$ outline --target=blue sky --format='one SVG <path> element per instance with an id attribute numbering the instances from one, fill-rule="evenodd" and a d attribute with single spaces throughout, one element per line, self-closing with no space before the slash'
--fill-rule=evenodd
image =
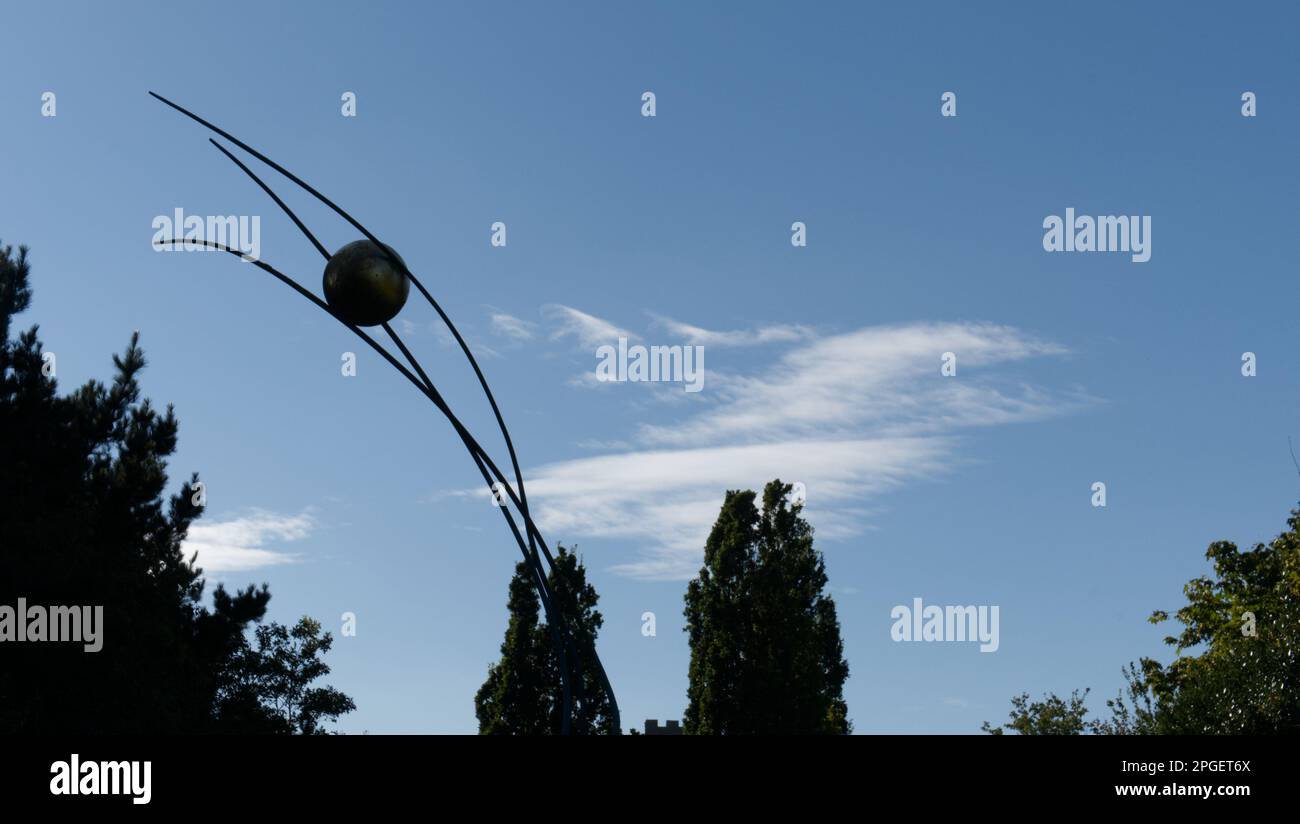
<path id="1" fill-rule="evenodd" d="M 333 321 L 260 272 L 225 255 L 154 252 L 151 223 L 158 214 L 261 215 L 262 258 L 318 289 L 323 261 L 289 221 L 185 119 L 145 95 L 151 88 L 210 118 L 312 182 L 399 250 L 469 337 L 508 419 L 548 538 L 581 551 L 607 617 L 600 648 L 629 726 L 682 715 L 687 680 L 681 597 L 725 490 L 781 478 L 805 483 L 853 671 L 845 693 L 858 732 L 968 732 L 1005 715 L 1011 694 L 1092 686 L 1094 709 L 1119 688 L 1124 662 L 1165 652 L 1149 612 L 1178 606 L 1212 539 L 1250 544 L 1278 533 L 1300 489 L 1286 439 L 1298 435 L 1293 282 L 1300 110 L 1294 9 L 1103 3 L 1059 11 L 1025 3 L 992 14 L 955 4 L 220 4 L 36 4 L 6 7 L 7 48 L 0 54 L 0 240 L 31 246 L 36 300 L 19 325 L 38 323 L 64 389 L 111 373 L 110 358 L 138 328 L 149 358 L 146 394 L 176 407 L 183 428 L 172 479 L 202 473 L 210 505 L 193 543 L 214 581 L 271 583 L 273 619 L 315 615 L 338 635 L 340 614 L 357 614 L 357 636 L 336 638 L 331 680 L 359 705 L 338 727 L 347 732 L 473 732 L 473 697 L 502 638 L 506 584 L 518 554 L 449 426 L 396 374 Z M 408 340 L 458 413 L 504 465 L 505 453 L 472 375 L 427 308 L 412 300 L 399 318 Z M 647 344 L 703 344 L 704 391 L 668 384 L 594 384 L 595 349 L 622 333 Z M 1001 648 L 891 642 L 890 609 L 917 596 L 929 604 L 999 605 Z M 1084 215 L 1150 215 L 1153 256 L 1045 253 L 1042 220 L 1070 207 Z M 267 177 L 330 249 L 357 237 L 344 222 L 273 176 Z M 957 93 L 958 117 L 940 117 L 942 92 Z M 942 352 L 958 354 L 958 376 L 939 376 Z M 1241 117 L 1242 92 L 1257 94 L 1258 117 Z M 357 377 L 339 374 L 344 351 L 358 353 Z M 808 246 L 790 245 L 791 222 L 807 224 Z M 489 245 L 492 222 L 507 223 L 507 246 Z M 357 94 L 357 117 L 340 116 L 342 92 Z M 57 94 L 57 116 L 41 117 L 42 92 Z M 1107 484 L 1107 508 L 1090 506 L 1095 481 Z M 1258 376 L 1241 376 L 1244 351 L 1257 353 Z M 655 92 L 656 117 L 641 117 L 642 92 Z M 643 612 L 656 613 L 657 636 L 641 635 Z"/>

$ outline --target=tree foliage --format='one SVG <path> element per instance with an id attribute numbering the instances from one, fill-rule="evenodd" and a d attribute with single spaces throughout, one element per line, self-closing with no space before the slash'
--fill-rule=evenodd
<path id="1" fill-rule="evenodd" d="M 258 626 L 255 632 L 256 648 L 245 640 L 230 660 L 220 679 L 217 700 L 217 715 L 223 726 L 232 731 L 311 735 L 327 733 L 322 721 L 336 721 L 339 716 L 355 709 L 353 700 L 333 687 L 313 687 L 311 683 L 328 675 L 331 668 L 320 658 L 332 647 L 332 636 L 314 619 L 304 616 L 291 628 L 275 623 Z"/>
<path id="2" fill-rule="evenodd" d="M 67 395 L 60 395 L 34 327 L 10 340 L 14 316 L 30 307 L 28 250 L 0 247 L 0 508 L 0 604 L 14 608 L 22 597 L 28 605 L 103 606 L 103 649 L 92 654 L 70 643 L 0 643 L 0 731 L 121 733 L 226 731 L 232 728 L 218 698 L 242 666 L 260 668 L 268 663 L 249 653 L 246 629 L 263 619 L 271 595 L 265 585 L 229 592 L 218 584 L 210 608 L 203 605 L 203 572 L 183 556 L 182 543 L 201 510 L 195 503 L 196 474 L 167 499 L 167 459 L 177 447 L 178 422 L 171 406 L 161 412 L 142 396 L 138 378 L 146 363 L 137 332 L 123 353 L 112 358 L 116 374 L 110 385 L 92 380 Z M 313 672 L 305 658 L 288 663 L 305 665 L 294 677 L 301 679 Z M 273 643 L 264 653 L 279 653 Z"/>
<path id="3" fill-rule="evenodd" d="M 476 695 L 475 706 L 481 734 L 514 735 L 558 734 L 562 731 L 563 705 L 561 663 L 555 651 L 553 628 L 540 618 L 541 608 L 530 566 L 520 561 L 510 582 L 508 605 L 509 618 L 499 661 L 489 666 L 487 679 Z M 604 618 L 596 608 L 599 599 L 594 587 L 586 579 L 586 569 L 577 555 L 561 546 L 555 556 L 555 567 L 548 576 L 554 606 L 568 629 L 572 650 L 576 652 L 580 669 L 579 687 L 588 704 L 585 714 L 576 711 L 570 721 L 573 734 L 610 734 L 614 732 L 611 709 L 592 653 Z"/>
<path id="4" fill-rule="evenodd" d="M 1127 685 L 1116 698 L 1106 701 L 1110 716 L 1085 723 L 1088 730 L 1101 734 L 1273 734 L 1300 733 L 1300 510 L 1292 510 L 1287 529 L 1271 541 L 1244 552 L 1229 541 L 1213 542 L 1206 553 L 1214 574 L 1195 578 L 1183 588 L 1188 602 L 1172 616 L 1182 628 L 1164 639 L 1178 655 L 1168 666 L 1148 657 L 1123 669 Z M 1021 731 L 1051 721 L 1049 703 L 1025 706 L 1022 700 L 1013 699 L 1012 724 L 1003 726 Z M 1156 610 L 1148 620 L 1157 625 L 1172 620 L 1166 611 Z M 1083 715 L 1072 715 L 1071 726 Z"/>
<path id="5" fill-rule="evenodd" d="M 1006 731 L 1024 735 L 1080 735 L 1088 728 L 1088 722 L 1084 719 L 1087 713 L 1086 702 L 1087 689 L 1081 696 L 1076 689 L 1067 700 L 1048 692 L 1041 701 L 1031 701 L 1027 692 L 1012 698 L 1012 709 L 1009 722 L 996 728 L 985 721 L 982 727 L 983 731 L 995 735 L 1001 735 Z"/>
<path id="6" fill-rule="evenodd" d="M 1188 602 L 1174 614 L 1182 630 L 1164 639 L 1179 655 L 1168 667 L 1146 657 L 1141 661 L 1141 679 L 1155 703 L 1152 731 L 1179 734 L 1256 734 L 1300 732 L 1300 510 L 1292 510 L 1287 529 L 1268 543 L 1243 552 L 1228 540 L 1212 543 L 1205 554 L 1213 566 L 1213 577 L 1194 578 L 1183 588 Z M 1156 611 L 1149 620 L 1157 625 L 1171 619 L 1165 611 Z M 1199 655 L 1183 654 L 1190 649 L 1200 649 Z"/>
<path id="7" fill-rule="evenodd" d="M 754 491 L 729 491 L 705 547 L 704 567 L 687 588 L 685 614 L 691 654 L 684 730 L 687 734 L 846 733 L 852 730 L 842 689 L 848 675 L 835 604 L 824 591 L 827 581 L 824 559 L 813 545 L 813 529 L 801 516 L 802 504 L 787 501 L 792 486 L 775 480 L 765 486 L 760 512 Z"/>

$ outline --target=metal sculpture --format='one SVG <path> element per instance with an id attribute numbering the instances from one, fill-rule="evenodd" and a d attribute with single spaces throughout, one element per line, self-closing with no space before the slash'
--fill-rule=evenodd
<path id="1" fill-rule="evenodd" d="M 502 505 L 499 507 L 529 568 L 547 619 L 562 678 L 563 708 L 560 733 L 570 734 L 575 708 L 580 719 L 586 720 L 593 704 L 585 699 L 583 659 L 588 655 L 608 703 L 612 732 L 620 733 L 619 713 L 614 693 L 594 647 L 580 650 L 555 603 L 542 558 L 553 572 L 556 568 L 553 556 L 530 514 L 525 486 L 513 442 L 489 385 L 473 354 L 453 322 L 396 251 L 386 245 L 356 219 L 304 181 L 239 139 L 181 106 L 151 91 L 150 95 L 230 142 L 307 192 L 344 219 L 365 237 L 330 254 L 298 217 L 266 183 L 216 139 L 208 140 L 266 193 L 325 258 L 322 299 L 263 260 L 248 260 L 284 283 L 351 330 L 417 388 L 444 415 L 462 441 L 486 483 Z M 517 490 L 452 411 L 414 355 L 389 324 L 406 303 L 412 283 L 448 328 L 474 371 L 490 405 L 507 448 Z M 407 362 L 409 369 L 362 329 L 380 325 Z M 213 241 L 172 239 L 164 242 L 197 244 L 246 258 L 241 251 Z M 517 510 L 524 525 L 522 534 L 509 507 L 499 498 L 504 494 Z"/>

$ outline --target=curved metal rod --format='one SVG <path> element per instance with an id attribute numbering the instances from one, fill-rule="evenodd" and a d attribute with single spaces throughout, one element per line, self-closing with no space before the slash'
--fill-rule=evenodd
<path id="1" fill-rule="evenodd" d="M 237 256 L 268 272 L 309 300 L 357 335 L 396 369 L 440 410 L 471 449 L 472 456 L 483 461 L 485 468 L 495 476 L 514 500 L 513 492 L 500 470 L 446 404 L 436 388 L 428 388 L 413 374 L 365 332 L 340 317 L 322 300 L 288 276 L 263 261 L 247 258 L 245 253 L 214 241 L 194 239 L 172 239 L 158 242 L 160 245 L 197 244 Z"/>
<path id="2" fill-rule="evenodd" d="M 220 151 L 263 190 L 290 219 L 316 248 L 327 262 L 332 256 L 288 205 L 255 173 L 244 163 L 213 138 L 209 138 L 209 142 Z M 426 386 L 430 389 L 436 391 L 432 381 L 417 360 L 392 329 L 386 321 L 382 326 L 394 341 Z M 535 541 L 530 531 L 528 542 L 533 555 L 532 564 L 539 589 L 549 617 L 551 617 L 549 604 L 545 604 L 550 594 L 544 571 L 536 557 Z M 478 456 L 471 451 L 472 456 L 478 461 Z"/>
<path id="3" fill-rule="evenodd" d="M 213 241 L 193 239 L 172 239 L 160 242 L 160 245 L 197 244 L 234 255 L 253 264 L 272 275 L 337 320 L 361 339 L 392 366 L 434 404 L 450 422 L 466 446 L 489 487 L 496 489 L 491 477 L 495 477 L 515 505 L 519 507 L 519 499 L 501 471 L 450 409 L 437 390 L 431 383 L 427 386 L 365 332 L 343 319 L 325 302 L 291 278 L 263 261 L 248 258 L 243 252 Z M 593 648 L 593 661 L 610 705 L 611 720 L 616 734 L 621 731 L 616 699 L 601 661 Z M 523 538 L 508 508 L 500 507 L 525 560 L 531 560 Z M 544 547 L 544 539 L 529 518 L 525 524 Z M 562 728 L 568 728 L 568 712 L 562 720 Z M 561 632 L 565 629 L 560 621 Z"/>
<path id="4" fill-rule="evenodd" d="M 316 248 L 327 261 L 331 258 L 330 254 L 314 235 L 278 195 L 242 162 L 224 147 L 210 137 L 208 141 L 220 151 L 250 177 L 285 213 Z"/>
<path id="5" fill-rule="evenodd" d="M 186 109 L 150 90 L 150 95 L 232 142 L 280 173 L 337 213 L 388 254 L 392 262 L 407 275 L 451 331 L 471 365 L 490 404 L 506 443 L 519 488 L 519 496 L 510 495 L 526 522 L 530 546 L 535 556 L 534 537 L 540 545 L 550 567 L 555 568 L 554 560 L 532 519 L 528 507 L 525 486 L 514 446 L 495 398 L 472 352 L 450 318 L 421 282 L 390 249 L 357 220 L 310 185 L 244 142 Z M 620 732 L 616 699 L 603 667 L 593 649 L 598 671 L 611 706 L 616 732 Z M 323 248 L 294 216 L 295 222 L 324 254 Z M 287 211 L 282 202 L 272 194 L 273 198 Z M 240 163 L 242 169 L 251 175 L 250 171 Z M 509 484 L 502 479 L 502 483 L 509 489 Z"/>
<path id="6" fill-rule="evenodd" d="M 526 494 L 522 476 L 513 443 L 499 408 L 475 357 L 455 325 L 422 283 L 397 256 L 390 253 L 390 260 L 404 271 L 450 330 L 470 363 L 490 404 L 506 443 L 518 484 L 523 514 L 528 512 Z M 345 219 L 367 238 L 389 253 L 388 247 L 358 221 L 335 203 L 304 181 L 257 150 L 215 125 L 153 91 L 148 91 L 150 95 L 214 132 L 226 138 L 293 182 Z M 549 563 L 554 564 L 549 552 L 544 548 Z"/>
<path id="7" fill-rule="evenodd" d="M 544 597 L 543 602 L 546 609 L 552 642 L 559 652 L 561 672 L 569 673 L 569 659 L 577 666 L 580 659 L 574 649 L 570 633 L 558 611 L 554 611 Z M 563 706 L 567 715 L 576 698 L 581 718 L 585 721 L 588 709 L 580 672 L 575 684 L 571 683 L 572 677 L 562 679 Z M 436 391 L 432 382 L 418 360 L 388 323 L 384 322 L 382 327 L 427 387 Z M 539 588 L 549 592 L 553 601 L 554 595 L 550 590 L 535 549 L 530 541 L 531 556 L 530 565 Z M 567 726 L 568 718 L 562 720 L 562 728 Z"/>
<path id="8" fill-rule="evenodd" d="M 326 261 L 330 260 L 331 255 L 288 205 L 255 173 L 244 163 L 214 139 L 209 138 L 209 142 L 220 151 L 263 190 L 292 221 L 323 256 Z M 411 365 L 415 368 L 421 379 L 429 388 L 436 390 L 427 374 L 391 328 L 387 322 L 382 325 L 402 351 Z M 534 536 L 529 531 L 529 544 L 535 557 Z M 521 474 L 516 466 L 516 480 L 521 483 Z M 540 587 L 549 588 L 543 576 Z M 521 499 L 523 493 L 521 485 Z"/>
<path id="9" fill-rule="evenodd" d="M 458 329 L 447 314 L 420 281 L 391 250 L 363 225 L 335 203 L 301 179 L 263 154 L 219 127 L 160 95 L 150 90 L 151 96 L 232 142 L 286 177 L 337 213 L 388 254 L 391 261 L 410 278 L 453 335 L 476 375 L 493 411 L 507 448 L 519 489 L 518 498 L 511 496 L 528 526 L 528 544 L 536 556 L 535 538 L 551 568 L 555 569 L 554 559 L 532 520 L 528 505 L 525 485 L 514 445 L 495 398 L 477 361 Z M 236 160 L 241 169 L 258 183 L 294 221 L 314 245 L 328 258 L 328 254 L 324 248 L 279 198 L 244 165 Z M 603 685 L 617 716 L 616 701 L 606 675 L 597 655 L 597 666 Z M 210 138 L 211 142 L 231 159 L 236 158 Z"/>
<path id="10" fill-rule="evenodd" d="M 574 648 L 562 615 L 551 608 L 552 594 L 538 555 L 534 534 L 535 526 L 527 532 L 531 557 L 527 559 L 546 612 L 554 644 L 559 654 L 562 679 L 564 717 L 561 730 L 567 732 L 575 692 L 569 667 L 569 658 L 579 670 L 580 658 Z M 331 255 L 288 205 L 251 169 L 212 137 L 208 141 L 220 151 L 261 188 L 291 220 L 315 247 L 327 262 Z M 414 356 L 386 321 L 383 327 L 428 388 L 436 392 L 432 381 Z M 521 515 L 531 524 L 521 471 L 512 449 L 511 455 L 522 502 Z M 585 690 L 580 676 L 577 683 L 576 697 L 581 717 L 585 720 L 587 712 Z M 498 421 L 508 446 L 512 448 L 510 437 L 500 413 L 496 410 Z M 547 551 L 548 563 L 555 569 L 555 564 Z M 488 391 L 489 399 L 495 409 L 495 400 Z M 486 386 L 485 380 L 480 372 L 480 381 Z M 479 460 L 471 448 L 471 456 Z"/>

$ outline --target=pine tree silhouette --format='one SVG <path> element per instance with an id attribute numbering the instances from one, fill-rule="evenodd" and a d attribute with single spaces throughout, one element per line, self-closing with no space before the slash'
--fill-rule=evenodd
<path id="1" fill-rule="evenodd" d="M 167 459 L 177 447 L 178 422 L 171 406 L 161 413 L 141 393 L 138 376 L 147 363 L 136 332 L 124 353 L 112 358 L 117 373 L 109 386 L 93 380 L 63 397 L 48 370 L 36 326 L 10 340 L 13 318 L 32 304 L 27 248 L 0 247 L 0 606 L 15 608 L 22 597 L 28 605 L 103 606 L 102 649 L 92 654 L 80 644 L 0 642 L 0 732 L 109 733 L 249 731 L 316 732 L 319 720 L 352 709 L 347 696 L 308 704 L 306 719 L 299 706 L 289 723 L 278 723 L 285 697 L 268 689 L 243 693 L 241 702 L 226 700 L 249 669 L 267 664 L 257 652 L 277 653 L 276 644 L 252 650 L 244 633 L 265 616 L 270 594 L 266 585 L 228 592 L 218 584 L 210 608 L 203 605 L 203 572 L 182 556 L 182 542 L 201 509 L 193 503 L 197 473 L 166 501 Z M 292 673 L 298 678 L 323 674 L 315 655 L 328 649 L 328 635 L 312 644 L 312 655 L 297 658 Z"/>
<path id="2" fill-rule="evenodd" d="M 835 604 L 823 591 L 828 579 L 822 554 L 813 547 L 813 529 L 800 515 L 803 504 L 787 502 L 792 486 L 774 479 L 764 489 L 761 513 L 756 506 L 754 491 L 729 491 L 706 545 L 704 567 L 687 588 L 685 616 L 691 654 L 687 708 L 683 724 L 686 734 L 843 734 L 851 731 L 842 689 L 848 675 Z"/>
<path id="3" fill-rule="evenodd" d="M 556 657 L 549 627 L 539 620 L 540 606 L 527 563 L 519 562 L 510 583 L 508 609 L 510 617 L 501 650 L 501 659 L 489 667 L 488 677 L 474 699 L 481 734 L 531 735 L 560 733 L 563 710 L 560 664 Z M 604 617 L 595 609 L 599 598 L 593 586 L 587 582 L 585 567 L 574 553 L 559 545 L 549 582 L 557 611 L 570 632 L 574 650 L 592 650 Z M 614 721 L 592 655 L 579 655 L 581 689 L 588 701 L 585 713 L 574 712 L 572 731 L 576 734 L 612 734 Z"/>

